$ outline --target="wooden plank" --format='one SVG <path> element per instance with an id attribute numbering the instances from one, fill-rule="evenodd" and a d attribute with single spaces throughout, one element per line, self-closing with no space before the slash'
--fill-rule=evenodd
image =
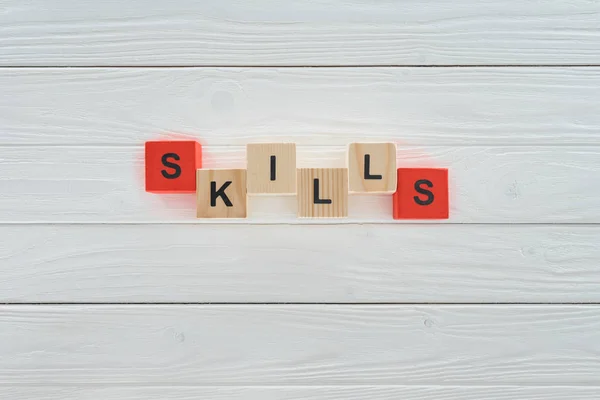
<path id="1" fill-rule="evenodd" d="M 395 226 L 391 225 L 263 225 L 247 226 L 135 225 L 0 225 L 0 303 L 80 302 L 89 303 L 110 302 L 221 302 L 376 303 L 380 302 L 425 303 L 453 302 L 470 303 L 551 303 L 600 302 L 600 247 L 600 226 L 430 225 Z"/>
<path id="2" fill-rule="evenodd" d="M 399 146 L 397 154 L 399 167 L 436 167 L 449 168 L 450 194 L 450 218 L 446 220 L 392 220 L 392 195 L 349 195 L 348 218 L 309 220 L 297 218 L 297 196 L 261 196 L 248 198 L 248 218 L 223 220 L 218 223 L 250 224 L 255 223 L 391 223 L 600 223 L 600 187 L 593 185 L 600 172 L 600 146 L 579 147 L 529 146 L 481 147 L 477 146 L 457 147 L 434 146 L 421 148 Z M 3 148 L 0 157 L 2 195 L 0 199 L 0 222 L 9 223 L 36 222 L 94 222 L 98 223 L 149 222 L 216 223 L 211 219 L 196 219 L 195 194 L 153 194 L 144 191 L 143 146 L 120 147 L 98 146 L 91 147 L 65 146 L 9 146 Z M 346 166 L 346 147 L 298 146 L 297 168 L 339 168 Z M 205 156 L 204 168 L 245 168 L 245 147 L 207 147 L 203 148 Z"/>
<path id="3" fill-rule="evenodd" d="M 120 65 L 275 65 L 470 64 L 584 64 L 599 63 L 600 33 L 597 28 L 600 11 L 598 2 L 582 0 L 533 2 L 525 0 L 465 0 L 449 4 L 445 0 L 365 1 L 335 0 L 286 1 L 264 0 L 249 2 L 230 0 L 212 0 L 208 1 L 180 0 L 167 7 L 158 0 L 131 0 L 123 3 L 67 0 L 54 1 L 50 7 L 45 0 L 4 0 L 0 17 L 0 29 L 3 33 L 0 49 L 1 65 L 71 66 Z"/>
<path id="4" fill-rule="evenodd" d="M 295 386 L 274 386 L 266 387 L 244 386 L 197 386 L 193 387 L 171 386 L 167 387 L 147 386 L 121 387 L 100 387 L 87 384 L 85 386 L 69 387 L 0 387 L 0 394 L 11 400 L 134 400 L 194 400 L 203 399 L 236 400 L 360 400 L 368 399 L 379 400 L 555 400 L 588 400 L 595 397 L 600 390 L 599 386 L 548 386 L 544 387 L 506 386 L 473 387 L 463 386 L 311 386 L 307 387 Z"/>
<path id="5" fill-rule="evenodd" d="M 188 137 L 197 139 L 207 145 L 245 145 L 250 142 L 286 141 L 306 145 L 347 145 L 352 142 L 369 141 L 392 141 L 402 145 L 567 145 L 600 144 L 600 116 L 596 108 L 600 102 L 600 68 L 241 68 L 93 68 L 87 69 L 33 68 L 29 69 L 0 69 L 0 128 L 3 144 L 48 144 L 52 145 L 101 144 L 142 145 L 144 141 L 165 137 Z M 510 11 L 504 0 L 502 8 Z"/>
<path id="6" fill-rule="evenodd" d="M 17 306 L 0 306 L 0 384 L 4 386 L 45 385 L 59 386 L 102 385 L 109 387 L 142 385 L 173 386 L 353 385 L 531 386 L 596 386 L 600 375 L 600 361 L 597 356 L 600 342 L 600 306 L 446 306 L 434 305 L 412 306 L 257 305 L 195 306 L 191 305 Z"/>

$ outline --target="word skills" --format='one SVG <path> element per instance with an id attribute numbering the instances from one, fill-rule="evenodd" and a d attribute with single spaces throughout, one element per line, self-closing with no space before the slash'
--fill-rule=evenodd
<path id="1" fill-rule="evenodd" d="M 202 158 L 203 147 L 197 141 L 173 141 L 150 141 L 145 143 L 145 179 L 146 191 L 152 193 L 196 193 L 196 218 L 247 218 L 247 195 L 293 195 L 297 197 L 297 217 L 302 218 L 343 218 L 348 216 L 348 196 L 354 194 L 388 194 L 392 196 L 392 219 L 449 219 L 448 170 L 443 168 L 397 168 L 395 143 L 352 143 L 347 147 L 346 168 L 296 168 L 296 145 L 292 143 L 266 143 L 246 144 L 246 169 L 203 169 Z"/>

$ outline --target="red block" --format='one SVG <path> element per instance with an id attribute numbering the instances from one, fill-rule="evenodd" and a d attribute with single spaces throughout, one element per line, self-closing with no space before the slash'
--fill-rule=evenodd
<path id="1" fill-rule="evenodd" d="M 448 169 L 426 168 L 397 168 L 397 189 L 393 196 L 393 219 L 449 219 Z"/>
<path id="2" fill-rule="evenodd" d="M 145 169 L 146 191 L 156 193 L 192 193 L 196 191 L 196 170 L 202 168 L 202 148 L 199 142 L 193 141 L 150 141 L 145 143 Z"/>

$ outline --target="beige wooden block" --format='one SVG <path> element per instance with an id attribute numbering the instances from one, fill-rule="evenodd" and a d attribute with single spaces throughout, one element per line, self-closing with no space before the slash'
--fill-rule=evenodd
<path id="1" fill-rule="evenodd" d="M 298 217 L 307 218 L 338 218 L 347 217 L 348 213 L 348 170 L 345 168 L 320 168 L 314 169 L 308 168 L 298 169 Z"/>
<path id="2" fill-rule="evenodd" d="M 293 143 L 260 143 L 260 144 L 247 144 L 247 189 L 249 194 L 296 194 L 296 145 Z"/>
<path id="3" fill-rule="evenodd" d="M 394 193 L 396 190 L 397 179 L 396 168 L 396 145 L 393 143 L 350 143 L 348 151 L 349 189 L 350 193 Z"/>
<path id="4" fill-rule="evenodd" d="M 246 218 L 247 214 L 246 179 L 246 169 L 199 169 L 196 173 L 197 218 Z"/>

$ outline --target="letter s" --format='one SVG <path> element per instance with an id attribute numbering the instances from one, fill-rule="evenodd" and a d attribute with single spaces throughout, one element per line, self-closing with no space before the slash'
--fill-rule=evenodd
<path id="1" fill-rule="evenodd" d="M 165 170 L 161 170 L 161 174 L 168 179 L 174 179 L 178 178 L 181 174 L 181 167 L 177 164 L 170 161 L 167 159 L 172 158 L 178 161 L 181 159 L 177 154 L 173 153 L 166 153 L 161 157 L 162 164 L 166 167 L 171 168 L 175 170 L 173 173 L 169 173 Z"/>
<path id="2" fill-rule="evenodd" d="M 428 180 L 422 179 L 416 181 L 414 187 L 415 191 L 419 193 L 427 196 L 427 200 L 421 200 L 418 196 L 414 196 L 414 201 L 418 204 L 423 206 L 430 205 L 434 200 L 434 194 L 429 190 L 422 188 L 421 185 L 425 185 L 430 188 L 434 187 L 433 186 L 432 182 Z"/>

